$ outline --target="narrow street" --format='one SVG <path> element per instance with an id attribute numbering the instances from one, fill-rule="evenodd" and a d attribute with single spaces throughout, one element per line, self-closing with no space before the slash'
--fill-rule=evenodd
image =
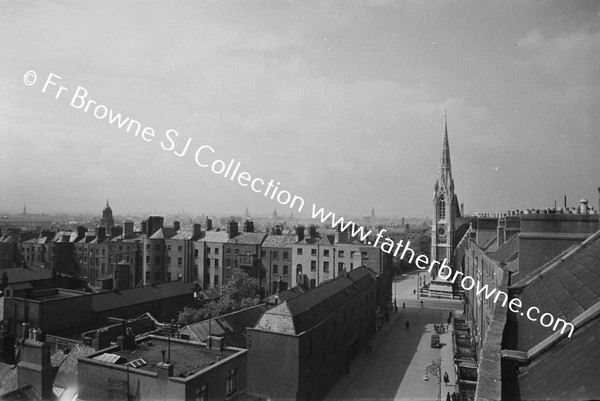
<path id="1" fill-rule="evenodd" d="M 416 287 L 417 275 L 404 277 L 395 283 L 395 288 L 399 312 L 393 313 L 386 330 L 380 331 L 373 340 L 372 353 L 363 353 L 352 363 L 349 375 L 341 379 L 329 393 L 327 400 L 369 399 L 406 400 L 437 400 L 441 390 L 441 399 L 445 401 L 446 391 L 451 393 L 455 387 L 440 385 L 439 376 L 429 375 L 429 380 L 424 380 L 426 367 L 433 361 L 440 362 L 440 349 L 431 347 L 431 335 L 435 333 L 433 324 L 445 323 L 450 310 L 462 309 L 461 301 L 432 299 L 423 299 L 423 308 L 413 291 Z M 454 365 L 451 360 L 441 364 L 449 369 Z M 452 347 L 452 344 L 443 344 L 443 347 Z M 406 329 L 407 319 L 411 325 Z M 446 351 L 443 355 L 453 355 Z M 406 308 L 402 307 L 404 301 Z M 449 372 L 453 378 L 453 372 Z"/>

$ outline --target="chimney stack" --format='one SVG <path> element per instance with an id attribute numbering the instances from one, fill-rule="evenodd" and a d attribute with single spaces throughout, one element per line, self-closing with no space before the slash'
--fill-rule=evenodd
<path id="1" fill-rule="evenodd" d="M 194 239 L 196 239 L 200 238 L 202 232 L 200 223 L 195 223 L 193 226 L 193 235 Z"/>
<path id="2" fill-rule="evenodd" d="M 131 221 L 128 220 L 123 222 L 123 233 L 122 231 L 123 238 L 130 238 L 133 236 L 134 232 L 134 223 Z"/>
<path id="3" fill-rule="evenodd" d="M 210 218 L 206 218 L 206 231 L 208 231 L 212 230 L 213 226 L 212 228 L 212 220 Z"/>
<path id="4" fill-rule="evenodd" d="M 239 234 L 238 229 L 238 223 L 235 221 L 232 220 L 228 222 L 227 231 L 229 235 L 229 239 L 231 239 L 235 237 Z"/>
<path id="5" fill-rule="evenodd" d="M 310 225 L 309 228 L 309 237 L 312 238 L 316 238 L 317 236 L 317 229 L 315 225 Z"/>
<path id="6" fill-rule="evenodd" d="M 588 212 L 588 200 L 586 199 L 581 199 L 580 202 L 580 214 L 587 214 Z"/>
<path id="7" fill-rule="evenodd" d="M 20 355 L 20 361 L 17 366 L 18 387 L 20 388 L 31 385 L 36 392 L 40 395 L 42 399 L 54 399 L 54 395 L 52 391 L 54 371 L 51 363 L 50 354 L 50 345 L 44 342 L 40 335 L 40 330 L 31 330 L 31 337 L 38 337 L 39 341 L 34 338 L 24 339 L 19 342 L 21 348 Z"/>
<path id="8" fill-rule="evenodd" d="M 173 227 L 176 233 L 177 232 L 180 230 L 181 226 L 181 225 L 180 221 L 174 221 L 173 226 Z"/>
<path id="9" fill-rule="evenodd" d="M 304 233 L 305 227 L 301 225 L 298 225 L 296 228 L 297 241 L 300 242 L 300 241 L 304 240 Z"/>
<path id="10" fill-rule="evenodd" d="M 252 220 L 248 219 L 246 219 L 243 224 L 243 232 L 252 233 L 254 232 L 254 225 Z"/>

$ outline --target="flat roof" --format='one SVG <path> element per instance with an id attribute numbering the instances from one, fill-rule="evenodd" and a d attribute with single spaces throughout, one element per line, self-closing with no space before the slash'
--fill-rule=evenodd
<path id="1" fill-rule="evenodd" d="M 170 342 L 170 360 L 173 365 L 173 376 L 182 377 L 187 377 L 200 371 L 232 355 L 243 350 L 229 349 L 220 350 L 216 349 L 207 349 L 205 344 L 198 342 L 192 342 L 172 338 Z M 135 350 L 116 350 L 113 348 L 109 348 L 89 356 L 88 359 L 94 359 L 104 354 L 112 354 L 122 358 L 116 361 L 116 365 L 124 366 L 131 362 L 137 361 L 142 358 L 145 364 L 139 365 L 139 363 L 130 364 L 129 367 L 157 373 L 157 364 L 163 362 L 162 354 L 161 350 L 165 350 L 165 359 L 168 359 L 168 341 L 167 337 L 149 336 L 137 341 Z"/>

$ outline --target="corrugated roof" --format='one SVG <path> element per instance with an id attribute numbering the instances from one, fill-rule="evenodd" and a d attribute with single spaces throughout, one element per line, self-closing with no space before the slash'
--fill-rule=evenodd
<path id="1" fill-rule="evenodd" d="M 114 291 L 92 294 L 92 310 L 94 313 L 121 308 L 144 303 L 178 296 L 188 294 L 192 296 L 194 289 L 193 284 L 180 281 L 164 283 L 153 285 L 149 285 L 142 287 L 136 287 L 120 291 Z"/>

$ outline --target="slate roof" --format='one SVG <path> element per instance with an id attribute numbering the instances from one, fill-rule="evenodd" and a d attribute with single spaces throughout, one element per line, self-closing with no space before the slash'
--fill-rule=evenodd
<path id="1" fill-rule="evenodd" d="M 346 275 L 342 275 L 330 280 L 307 292 L 289 300 L 264 313 L 255 328 L 260 330 L 290 334 L 300 334 L 314 327 L 323 321 L 336 310 L 373 282 L 372 274 L 366 269 L 361 267 L 351 271 Z"/>
<path id="2" fill-rule="evenodd" d="M 518 254 L 518 236 L 512 236 L 508 241 L 503 244 L 495 251 L 490 253 L 489 256 L 493 259 L 503 262 L 512 261 Z"/>
<path id="3" fill-rule="evenodd" d="M 257 245 L 261 245 L 267 235 L 266 233 L 243 232 L 233 238 L 228 240 L 227 243 L 236 244 Z"/>
<path id="4" fill-rule="evenodd" d="M 180 281 L 171 282 L 132 288 L 120 291 L 112 291 L 92 294 L 92 310 L 94 313 L 111 310 L 144 303 L 178 296 L 188 294 L 193 295 L 193 284 Z"/>
<path id="5" fill-rule="evenodd" d="M 48 270 L 38 267 L 32 266 L 26 268 L 20 267 L 4 269 L 0 270 L 0 275 L 6 272 L 8 276 L 8 284 L 10 285 L 18 283 L 34 281 L 42 280 L 46 280 L 52 278 L 52 272 Z"/>
<path id="6" fill-rule="evenodd" d="M 158 229 L 151 237 L 150 235 L 150 239 L 170 239 L 176 235 L 176 231 L 172 228 L 165 227 Z"/>
<path id="7" fill-rule="evenodd" d="M 297 240 L 296 235 L 268 235 L 264 241 L 262 245 L 263 248 L 290 248 Z"/>
<path id="8" fill-rule="evenodd" d="M 562 318 L 569 323 L 600 301 L 600 230 L 578 246 L 571 247 L 509 288 L 517 290 L 522 288 L 522 292 L 519 296 L 524 306 L 538 306 L 543 313 L 550 313 L 556 318 Z M 549 337 L 554 332 L 549 328 L 545 328 L 538 322 L 531 321 L 525 316 L 518 316 L 518 350 L 527 351 Z"/>
<path id="9" fill-rule="evenodd" d="M 247 327 L 253 327 L 261 317 L 265 311 L 269 310 L 269 305 L 261 304 L 212 319 L 204 321 L 191 324 L 182 328 L 180 332 L 185 334 L 189 334 L 192 339 L 196 341 L 205 342 L 210 334 L 214 336 L 223 336 L 227 346 L 231 346 L 239 348 L 246 348 L 246 338 L 245 333 Z"/>
<path id="10" fill-rule="evenodd" d="M 569 339 L 565 339 L 537 358 L 529 365 L 521 367 L 518 376 L 520 396 L 522 400 L 563 400 L 600 399 L 600 346 L 600 319 L 596 318 L 586 325 L 583 329 L 579 330 Z"/>
<path id="11" fill-rule="evenodd" d="M 225 231 L 205 231 L 203 237 L 199 239 L 199 241 L 204 242 L 209 242 L 224 243 L 228 241 L 229 240 L 229 236 L 227 232 Z"/>

